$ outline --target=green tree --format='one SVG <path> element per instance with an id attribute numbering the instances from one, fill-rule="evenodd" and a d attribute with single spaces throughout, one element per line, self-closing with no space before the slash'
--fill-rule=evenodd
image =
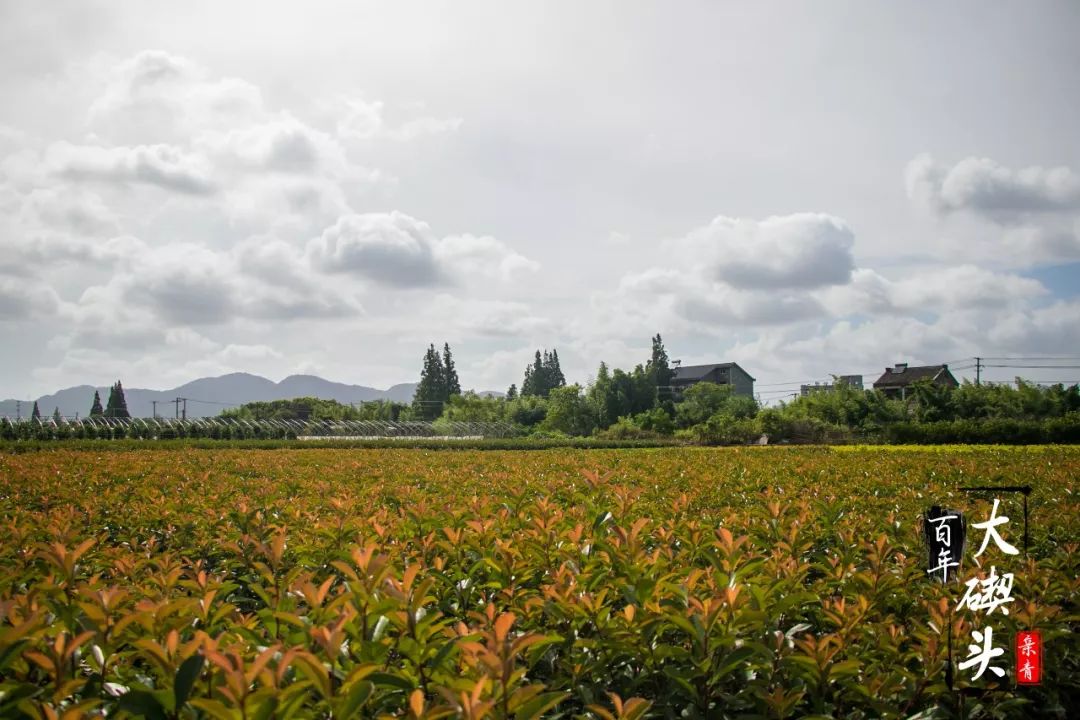
<path id="1" fill-rule="evenodd" d="M 95 390 L 92 406 L 89 413 L 90 417 L 98 417 L 103 416 L 104 412 L 101 403 L 99 392 Z"/>
<path id="2" fill-rule="evenodd" d="M 530 365 L 526 367 L 524 379 L 521 388 L 521 396 L 546 396 L 544 375 L 545 369 L 540 350 L 536 350 L 535 355 L 534 362 Z"/>
<path id="3" fill-rule="evenodd" d="M 500 422 L 506 420 L 508 408 L 508 403 L 501 398 L 485 397 L 470 391 L 460 395 L 451 396 L 440 417 L 444 420 L 466 422 Z"/>
<path id="4" fill-rule="evenodd" d="M 318 421 L 329 420 L 335 421 L 367 419 L 377 419 L 372 417 L 362 417 L 362 411 L 350 405 L 344 404 L 332 399 L 328 400 L 315 397 L 296 398 L 248 403 L 235 408 L 230 408 L 221 412 L 222 417 L 257 421 L 280 420 Z"/>
<path id="5" fill-rule="evenodd" d="M 55 423 L 60 424 L 62 420 L 62 417 L 59 411 L 58 406 L 54 407 L 53 419 Z"/>
<path id="6" fill-rule="evenodd" d="M 507 401 L 512 401 L 518 397 L 518 393 L 516 385 L 512 383 L 509 387 L 505 396 Z"/>
<path id="7" fill-rule="evenodd" d="M 119 379 L 110 389 L 110 393 L 105 410 L 105 416 L 113 418 L 129 418 L 130 414 L 128 411 L 123 389 Z"/>
<path id="8" fill-rule="evenodd" d="M 411 419 L 412 409 L 410 405 L 389 400 L 376 400 L 362 403 L 355 411 L 354 416 L 347 419 L 371 421 L 394 421 Z"/>
<path id="9" fill-rule="evenodd" d="M 425 353 L 420 381 L 415 392 L 413 402 L 414 410 L 418 417 L 428 420 L 433 420 L 439 416 L 448 397 L 445 370 L 442 359 L 432 343 Z"/>
<path id="10" fill-rule="evenodd" d="M 927 380 L 922 380 L 913 384 L 912 388 L 915 405 L 915 414 L 918 421 L 927 422 L 950 420 L 954 418 L 952 402 L 953 390 L 952 386 L 939 385 Z"/>
<path id="11" fill-rule="evenodd" d="M 656 405 L 657 390 L 653 381 L 643 366 L 638 363 L 632 372 L 628 373 L 617 371 L 613 374 L 613 382 L 619 390 L 621 400 L 624 406 L 620 414 L 633 415 L 649 411 Z"/>
<path id="12" fill-rule="evenodd" d="M 40 421 L 41 417 L 41 412 L 40 414 L 39 406 L 36 400 L 33 405 L 31 419 Z"/>
<path id="13" fill-rule="evenodd" d="M 548 375 L 549 391 L 552 389 L 566 386 L 566 381 L 560 365 L 557 349 L 553 349 L 548 361 Z"/>
<path id="14" fill-rule="evenodd" d="M 686 428 L 706 422 L 713 415 L 721 412 L 732 397 L 731 386 L 699 381 L 682 392 L 682 400 L 676 408 L 676 420 L 679 427 Z"/>
<path id="15" fill-rule="evenodd" d="M 619 408 L 615 406 L 615 396 L 613 389 L 611 374 L 605 362 L 601 361 L 595 379 L 588 389 L 586 395 L 593 409 L 598 425 L 602 429 L 607 429 L 619 419 Z"/>
<path id="16" fill-rule="evenodd" d="M 453 396 L 462 394 L 461 387 L 456 369 L 448 343 L 444 343 L 443 356 L 443 366 L 446 397 L 443 399 L 448 399 Z"/>
<path id="17" fill-rule="evenodd" d="M 547 414 L 541 426 L 542 430 L 550 430 L 576 436 L 587 436 L 596 428 L 596 418 L 593 408 L 583 394 L 580 386 L 575 384 L 552 389 L 548 398 Z"/>
<path id="18" fill-rule="evenodd" d="M 549 353 L 545 348 L 542 353 L 538 348 L 535 354 L 533 363 L 526 368 L 525 375 L 520 392 L 521 396 L 534 396 L 547 397 L 552 389 L 565 386 L 565 378 L 560 368 L 557 350 Z"/>
<path id="19" fill-rule="evenodd" d="M 541 424 L 547 415 L 547 400 L 538 396 L 528 396 L 520 395 L 515 399 L 507 403 L 507 413 L 512 422 L 526 428 L 534 428 Z"/>
<path id="20" fill-rule="evenodd" d="M 651 357 L 646 365 L 645 370 L 650 382 L 657 390 L 657 400 L 668 412 L 673 412 L 672 393 L 671 387 L 675 373 L 670 367 L 668 355 L 659 332 L 652 340 L 652 348 Z"/>

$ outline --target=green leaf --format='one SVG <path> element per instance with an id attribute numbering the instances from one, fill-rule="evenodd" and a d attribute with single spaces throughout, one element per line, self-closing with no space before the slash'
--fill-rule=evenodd
<path id="1" fill-rule="evenodd" d="M 0 649 L 0 669 L 4 668 L 12 658 L 17 657 L 24 647 L 28 645 L 28 641 L 17 641 Z"/>
<path id="2" fill-rule="evenodd" d="M 542 714 L 570 696 L 570 693 L 560 692 L 551 692 L 547 693 L 543 693 L 532 699 L 520 707 L 515 714 L 515 720 L 531 720 L 542 715 Z"/>
<path id="3" fill-rule="evenodd" d="M 360 708 L 374 692 L 375 687 L 373 683 L 365 680 L 361 680 L 354 683 L 349 687 L 347 692 L 338 705 L 335 714 L 337 717 L 348 718 L 357 715 Z"/>
<path id="4" fill-rule="evenodd" d="M 450 654 L 456 646 L 456 642 L 452 640 L 446 643 L 441 647 L 433 658 L 430 663 L 430 668 L 438 668 L 442 663 Z"/>
<path id="5" fill-rule="evenodd" d="M 697 690 L 689 681 L 685 670 L 679 669 L 669 666 L 665 666 L 662 671 L 665 675 L 677 684 L 681 688 L 692 698 L 696 701 L 700 698 Z"/>
<path id="6" fill-rule="evenodd" d="M 250 717 L 254 720 L 269 720 L 275 712 L 278 706 L 278 697 L 271 695 L 261 701 L 258 705 L 254 713 Z"/>
<path id="7" fill-rule="evenodd" d="M 219 720 L 235 720 L 239 715 L 238 711 L 233 711 L 221 702 L 217 700 L 205 698 L 194 698 L 189 702 L 192 706 L 201 710 L 210 716 Z"/>
<path id="8" fill-rule="evenodd" d="M 716 668 L 712 674 L 713 678 L 719 678 L 727 675 L 739 667 L 746 665 L 748 660 L 758 653 L 755 648 L 745 646 L 733 650 L 733 651 L 724 655 L 721 661 L 723 664 Z"/>
<path id="9" fill-rule="evenodd" d="M 146 718 L 150 720 L 167 720 L 166 710 L 161 703 L 151 692 L 143 690 L 134 690 L 124 694 L 120 699 L 118 705 L 120 709 L 133 715 Z"/>
<path id="10" fill-rule="evenodd" d="M 782 662 L 799 667 L 804 673 L 808 673 L 810 677 L 816 681 L 820 678 L 821 671 L 816 661 L 809 656 L 796 654 L 785 657 Z"/>
<path id="11" fill-rule="evenodd" d="M 10 685 L 0 685 L 2 692 L 0 695 L 0 712 L 0 716 L 7 716 L 7 714 L 14 711 L 14 706 L 23 700 L 34 697 L 44 692 L 44 689 L 28 683 L 22 683 L 13 687 Z"/>
<path id="12" fill-rule="evenodd" d="M 829 666 L 828 670 L 830 678 L 838 678 L 849 677 L 858 674 L 861 665 L 858 660 L 847 660 Z"/>
<path id="13" fill-rule="evenodd" d="M 178 669 L 174 681 L 174 709 L 178 712 L 187 701 L 204 665 L 205 659 L 203 655 L 196 653 L 185 660 Z"/>
<path id="14" fill-rule="evenodd" d="M 369 675 L 370 681 L 376 685 L 388 686 L 402 690 L 406 692 L 410 692 L 414 689 L 414 684 L 407 679 L 399 676 L 384 672 L 379 672 Z"/>

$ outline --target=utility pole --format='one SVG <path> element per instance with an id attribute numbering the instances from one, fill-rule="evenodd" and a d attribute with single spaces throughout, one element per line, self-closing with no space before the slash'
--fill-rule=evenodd
<path id="1" fill-rule="evenodd" d="M 180 398 L 183 404 L 182 415 L 182 420 L 186 420 L 186 405 L 187 399 L 185 398 Z"/>
<path id="2" fill-rule="evenodd" d="M 153 400 L 152 403 L 152 415 L 153 419 L 157 419 L 157 415 L 156 406 L 158 402 L 159 401 Z"/>
<path id="3" fill-rule="evenodd" d="M 981 383 L 981 357 L 975 357 L 976 363 L 976 384 L 978 387 Z"/>
<path id="4" fill-rule="evenodd" d="M 17 417 L 17 421 L 21 421 L 21 402 L 20 400 L 16 400 Z"/>

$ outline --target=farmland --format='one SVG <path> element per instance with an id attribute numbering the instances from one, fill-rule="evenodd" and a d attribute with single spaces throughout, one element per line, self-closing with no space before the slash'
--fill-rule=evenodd
<path id="1" fill-rule="evenodd" d="M 992 547 L 980 561 L 1016 575 L 1010 614 L 993 618 L 1004 648 L 1016 629 L 1040 629 L 1047 652 L 1042 686 L 1016 689 L 1010 677 L 965 697 L 963 714 L 989 717 L 1076 716 L 1080 679 L 1080 643 L 1077 638 L 1080 449 L 1067 447 L 771 448 L 505 451 L 386 449 L 67 449 L 0 456 L 0 717 L 53 717 L 99 713 L 191 718 L 348 717 L 687 717 L 907 717 L 936 708 L 941 717 L 960 716 L 957 695 L 945 687 L 946 631 L 951 615 L 957 652 L 964 653 L 976 616 L 953 611 L 964 587 L 929 583 L 919 518 L 929 506 L 941 504 L 985 520 L 990 498 L 964 495 L 961 485 L 1031 485 L 1029 554 L 1007 557 Z M 1023 527 L 1019 497 L 1002 492 L 1003 536 L 1019 546 Z M 965 555 L 963 579 L 979 571 Z"/>

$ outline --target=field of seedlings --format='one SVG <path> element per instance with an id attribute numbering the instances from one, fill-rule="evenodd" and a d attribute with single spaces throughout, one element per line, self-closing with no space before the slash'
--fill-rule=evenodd
<path id="1" fill-rule="evenodd" d="M 0 717 L 295 718 L 673 718 L 1080 717 L 1079 449 L 1066 447 L 810 448 L 694 448 L 516 451 L 385 449 L 66 449 L 0 455 Z M 1011 521 L 997 528 L 1007 541 L 1022 546 L 1021 495 L 961 493 L 965 485 L 1030 485 L 1028 554 L 1005 556 L 993 544 L 976 563 L 966 551 L 961 581 L 996 568 L 1015 575 L 1009 612 L 991 616 L 1007 677 L 988 675 L 963 693 L 971 672 L 957 672 L 954 691 L 946 688 L 947 630 L 952 622 L 955 655 L 962 658 L 985 616 L 956 608 L 966 586 L 931 583 L 919 516 L 933 504 L 958 509 L 975 522 L 988 518 L 994 496 Z M 1045 650 L 1042 685 L 1016 687 L 1011 637 L 1024 629 L 1040 629 Z"/>

